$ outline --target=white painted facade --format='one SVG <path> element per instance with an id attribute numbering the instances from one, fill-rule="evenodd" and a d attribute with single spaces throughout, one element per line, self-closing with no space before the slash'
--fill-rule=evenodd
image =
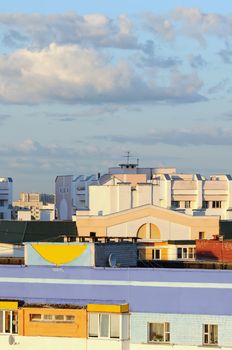
<path id="1" fill-rule="evenodd" d="M 76 213 L 76 210 L 83 210 L 88 209 L 89 205 L 89 186 L 93 184 L 97 184 L 98 183 L 97 179 L 95 175 L 86 176 L 82 175 L 77 176 L 69 175 L 62 176 L 57 176 L 55 182 L 56 203 L 55 204 L 57 219 L 62 220 L 71 220 L 73 215 Z"/>
<path id="2" fill-rule="evenodd" d="M 92 339 L 78 338 L 56 337 L 49 337 L 45 336 L 41 337 L 36 336 L 21 336 L 15 335 L 11 336 L 8 334 L 0 335 L 0 349 L 5 350 L 12 350 L 12 348 L 19 350 L 52 350 L 50 349 L 62 350 L 66 349 L 71 350 L 118 350 L 130 350 L 129 341 L 116 340 L 110 339 L 105 340 L 103 339 Z M 14 339 L 14 343 L 10 346 L 10 339 Z"/>
<path id="3" fill-rule="evenodd" d="M 112 174 L 106 178 L 106 181 L 100 184 L 89 187 L 89 215 L 105 215 L 149 204 L 179 211 L 190 215 L 209 216 L 220 216 L 222 220 L 232 219 L 232 179 L 230 175 L 213 175 L 208 179 L 198 174 L 179 174 L 172 168 L 163 168 L 143 169 L 147 179 L 146 182 L 141 183 L 139 182 L 135 183 L 123 182 L 117 178 L 117 174 Z M 123 171 L 127 172 L 131 169 L 119 169 Z M 130 170 L 134 172 L 140 170 L 135 168 Z M 114 167 L 111 172 L 116 171 Z"/>
<path id="4" fill-rule="evenodd" d="M 11 220 L 12 210 L 12 195 L 13 187 L 12 189 L 13 182 L 12 178 L 2 177 L 0 177 L 0 220 L 4 219 L 5 220 Z"/>

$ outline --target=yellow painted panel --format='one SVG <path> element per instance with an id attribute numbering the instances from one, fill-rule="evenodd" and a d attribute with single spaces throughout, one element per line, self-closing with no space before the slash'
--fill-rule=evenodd
<path id="1" fill-rule="evenodd" d="M 129 312 L 129 304 L 116 305 L 108 304 L 88 304 L 87 307 L 87 311 L 90 312 L 99 312 L 116 313 L 125 313 Z"/>
<path id="2" fill-rule="evenodd" d="M 164 246 L 166 246 L 164 247 L 168 246 L 168 242 L 167 241 L 163 241 L 161 242 L 154 242 L 154 247 L 159 247 L 160 248 Z"/>
<path id="3" fill-rule="evenodd" d="M 145 248 L 145 260 L 152 260 L 153 256 L 152 257 L 153 252 L 153 248 Z"/>
<path id="4" fill-rule="evenodd" d="M 55 265 L 61 265 L 66 264 L 77 258 L 86 250 L 87 246 L 88 245 L 57 244 L 32 244 L 32 246 L 39 255 L 47 261 Z"/>
<path id="5" fill-rule="evenodd" d="M 153 239 L 160 239 L 161 236 L 159 228 L 155 225 L 154 224 L 150 224 L 150 238 Z"/>
<path id="6" fill-rule="evenodd" d="M 145 224 L 143 224 L 139 229 L 137 233 L 137 237 L 139 238 L 146 239 L 146 237 L 147 225 Z"/>
<path id="7" fill-rule="evenodd" d="M 161 259 L 164 260 L 168 260 L 168 248 L 162 248 L 161 251 Z"/>
<path id="8" fill-rule="evenodd" d="M 52 309 L 44 308 L 24 308 L 19 310 L 19 335 L 26 336 L 39 336 L 60 337 L 83 338 L 87 338 L 87 314 L 86 309 L 62 309 L 50 308 Z M 31 321 L 31 314 L 52 315 L 57 315 L 74 316 L 74 322 L 70 323 L 57 322 L 41 322 Z"/>
<path id="9" fill-rule="evenodd" d="M 18 302 L 12 301 L 0 301 L 0 309 L 8 309 L 13 310 L 18 309 Z"/>

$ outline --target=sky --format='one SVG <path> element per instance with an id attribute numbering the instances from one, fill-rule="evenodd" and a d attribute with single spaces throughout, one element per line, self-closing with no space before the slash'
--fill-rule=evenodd
<path id="1" fill-rule="evenodd" d="M 12 0 L 0 5 L 0 147 L 1 175 L 12 177 L 14 182 L 14 198 L 22 191 L 54 192 L 55 176 L 64 174 L 87 175 L 100 172 L 105 173 L 110 166 L 114 166 L 121 162 L 128 150 L 145 167 L 174 166 L 181 172 L 200 173 L 207 176 L 218 173 L 232 173 L 231 151 L 232 143 L 232 0 L 211 1 L 143 0 L 80 1 L 76 0 L 38 2 Z"/>

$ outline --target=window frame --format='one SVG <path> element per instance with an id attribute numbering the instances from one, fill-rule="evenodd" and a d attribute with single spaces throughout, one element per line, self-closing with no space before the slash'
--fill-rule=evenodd
<path id="1" fill-rule="evenodd" d="M 212 201 L 212 208 L 214 209 L 218 209 L 222 208 L 222 201 L 214 200 L 216 201 Z"/>
<path id="2" fill-rule="evenodd" d="M 181 204 L 180 201 L 172 200 L 171 203 L 171 208 L 179 209 Z"/>
<path id="3" fill-rule="evenodd" d="M 203 329 L 202 345 L 205 346 L 218 346 L 218 324 L 203 324 Z M 216 334 L 214 334 L 215 339 L 216 337 L 216 343 L 215 341 L 211 341 L 211 336 L 212 328 L 215 327 L 216 327 Z M 208 341 L 206 343 L 205 339 L 207 339 L 204 337 L 208 337 Z M 207 326 L 208 330 L 206 332 L 206 328 Z"/>
<path id="4" fill-rule="evenodd" d="M 122 337 L 122 332 L 121 328 L 122 324 L 122 315 L 117 313 L 110 313 L 98 312 L 100 313 L 90 312 L 88 318 L 88 338 L 92 339 L 119 340 L 123 340 Z M 117 337 L 111 337 L 111 316 L 114 315 L 118 315 L 119 318 L 118 322 L 119 320 L 118 328 L 119 326 L 119 336 Z M 102 315 L 107 315 L 109 316 L 108 329 L 108 335 L 105 337 L 101 336 L 100 322 Z M 89 334 L 90 326 L 90 316 L 97 314 L 97 336 L 92 336 Z"/>
<path id="5" fill-rule="evenodd" d="M 176 259 L 179 260 L 194 260 L 196 255 L 196 250 L 194 246 L 188 247 L 190 246 L 185 247 L 181 246 L 177 246 L 176 253 Z M 179 254 L 179 253 L 181 250 L 181 258 Z M 184 255 L 185 253 L 186 257 Z"/>
<path id="6" fill-rule="evenodd" d="M 170 327 L 170 322 L 148 322 L 147 328 L 148 342 L 154 344 L 154 343 L 159 344 L 170 344 L 170 338 L 171 340 L 170 334 L 171 336 Z M 163 327 L 163 340 L 151 340 L 151 325 L 162 325 Z"/>
<path id="7" fill-rule="evenodd" d="M 2 312 L 3 317 L 2 318 L 2 327 L 3 331 L 1 333 L 0 331 L 0 335 L 3 334 L 3 335 L 12 334 L 18 334 L 18 311 L 16 310 L 5 309 L 1 309 L 0 312 Z M 10 313 L 10 331 L 8 332 L 6 332 L 6 313 Z M 16 320 L 13 319 L 14 313 L 17 315 Z M 14 333 L 13 330 L 13 326 L 15 326 L 16 331 Z M 15 322 L 15 324 L 12 323 Z"/>
<path id="8" fill-rule="evenodd" d="M 30 313 L 29 316 L 29 321 L 35 323 L 35 322 L 42 323 L 66 323 L 75 323 L 75 315 L 63 314 L 44 314 L 34 313 L 36 314 Z M 57 319 L 57 316 L 62 316 L 62 319 Z M 32 317 L 36 315 L 36 316 L 41 316 L 37 318 Z M 67 319 L 71 317 L 73 318 L 71 319 Z"/>
<path id="9" fill-rule="evenodd" d="M 157 249 L 156 248 L 152 249 L 152 260 L 161 260 L 161 249 Z M 158 252 L 160 253 L 158 253 L 159 257 L 156 257 L 156 253 Z"/>
<path id="10" fill-rule="evenodd" d="M 185 201 L 184 204 L 185 205 L 185 209 L 191 209 L 192 205 L 192 202 L 190 201 Z"/>
<path id="11" fill-rule="evenodd" d="M 209 209 L 209 201 L 203 200 L 202 203 L 202 208 L 205 209 Z"/>

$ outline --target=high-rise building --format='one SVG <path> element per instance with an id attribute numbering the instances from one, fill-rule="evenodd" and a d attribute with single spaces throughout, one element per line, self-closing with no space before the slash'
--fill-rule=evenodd
<path id="1" fill-rule="evenodd" d="M 12 186 L 13 182 L 12 178 L 8 177 L 0 177 L 0 219 L 9 220 L 11 219 L 12 213 Z"/>

